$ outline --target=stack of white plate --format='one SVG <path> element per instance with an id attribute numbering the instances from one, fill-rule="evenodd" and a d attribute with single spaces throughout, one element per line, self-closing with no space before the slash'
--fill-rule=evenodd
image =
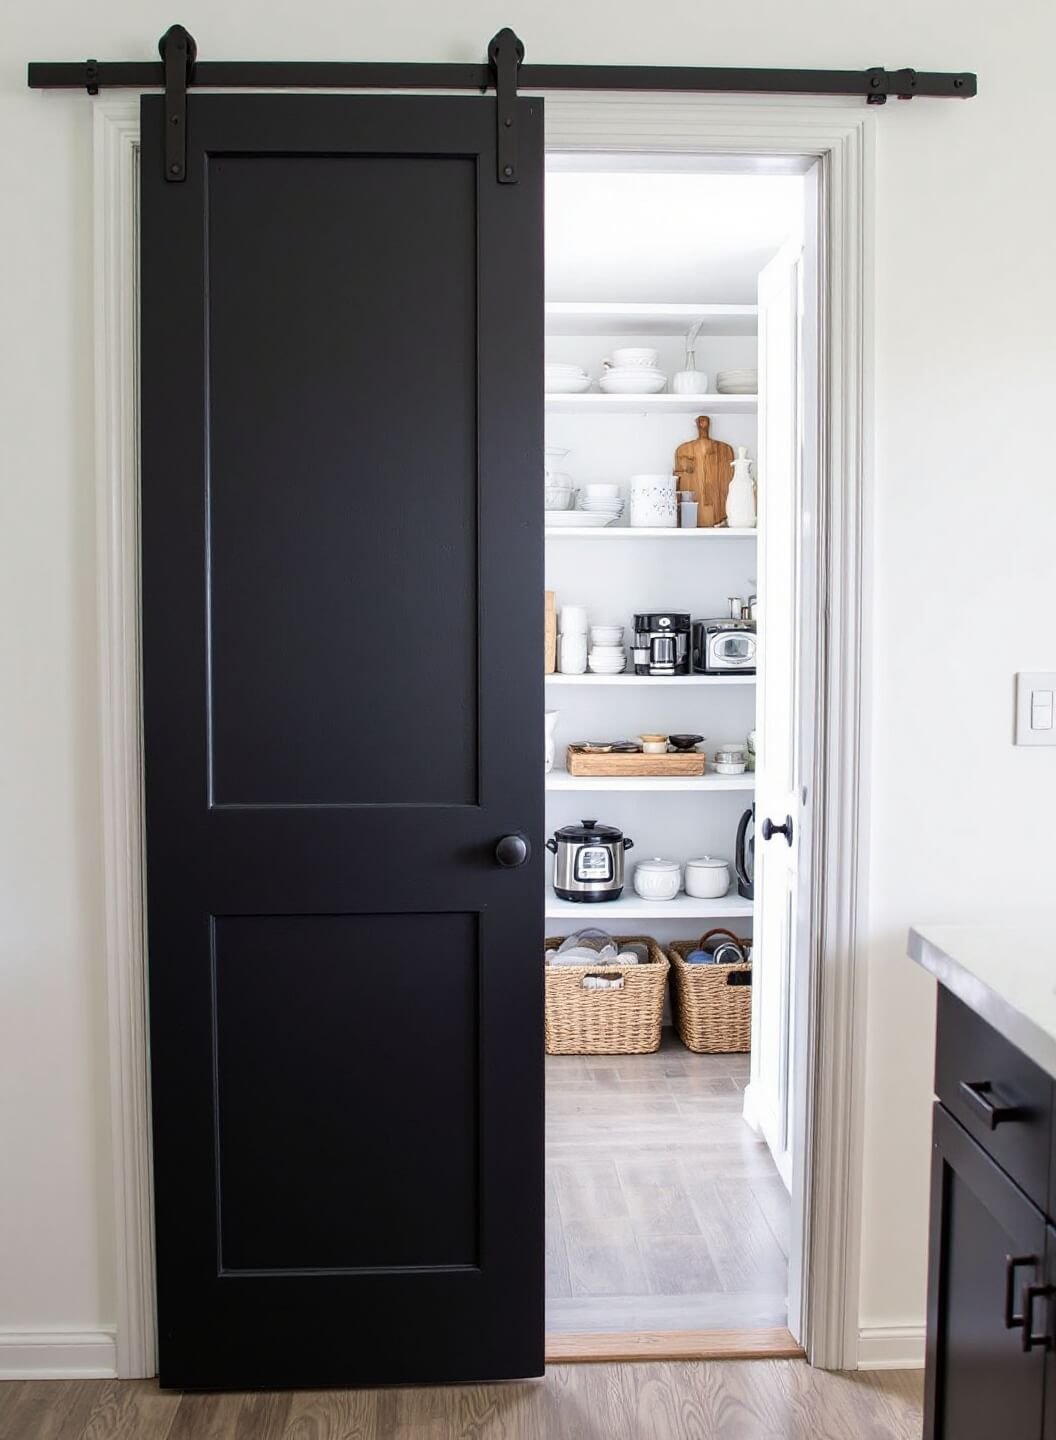
<path id="1" fill-rule="evenodd" d="M 599 675 L 610 674 L 618 674 L 624 671 L 626 663 L 626 655 L 622 645 L 600 645 L 594 642 L 588 656 L 588 667 L 591 672 Z"/>
<path id="2" fill-rule="evenodd" d="M 756 394 L 758 390 L 758 373 L 756 369 L 736 369 L 732 370 L 719 371 L 716 378 L 717 391 L 721 394 L 738 395 Z"/>
<path id="3" fill-rule="evenodd" d="M 606 370 L 598 381 L 601 391 L 608 394 L 650 395 L 663 391 L 667 382 L 667 376 L 654 367 L 644 366 L 619 366 Z"/>
<path id="4" fill-rule="evenodd" d="M 574 365 L 547 362 L 544 367 L 544 389 L 546 393 L 559 394 L 576 394 L 586 392 L 591 385 L 590 377 L 582 367 Z"/>
<path id="5" fill-rule="evenodd" d="M 658 368 L 658 351 L 650 347 L 622 347 L 614 350 L 611 362 L 607 360 L 599 382 L 603 393 L 641 395 L 658 393 L 666 387 L 667 378 Z"/>
<path id="6" fill-rule="evenodd" d="M 603 515 L 614 521 L 622 516 L 624 505 L 621 495 L 619 484 L 608 482 L 590 482 L 581 487 L 579 497 L 578 508 L 585 513 Z"/>

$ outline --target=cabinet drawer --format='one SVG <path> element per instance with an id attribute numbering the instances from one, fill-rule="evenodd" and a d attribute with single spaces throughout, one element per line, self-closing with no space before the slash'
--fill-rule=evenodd
<path id="1" fill-rule="evenodd" d="M 1047 1207 L 1053 1084 L 1047 1075 L 944 987 L 939 987 L 936 1068 L 936 1092 L 941 1102 L 1040 1208 Z"/>

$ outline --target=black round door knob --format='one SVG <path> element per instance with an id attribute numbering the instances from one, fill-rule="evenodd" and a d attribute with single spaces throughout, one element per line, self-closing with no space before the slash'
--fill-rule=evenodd
<path id="1" fill-rule="evenodd" d="M 780 834 L 784 836 L 788 845 L 791 846 L 793 842 L 793 822 L 791 817 L 787 816 L 783 824 L 777 825 L 768 817 L 762 821 L 761 830 L 763 841 L 769 841 L 776 835 Z"/>
<path id="2" fill-rule="evenodd" d="M 531 851 L 530 844 L 526 836 L 520 833 L 514 833 L 503 836 L 495 846 L 495 856 L 498 864 L 506 868 L 510 868 L 522 865 L 529 859 Z"/>

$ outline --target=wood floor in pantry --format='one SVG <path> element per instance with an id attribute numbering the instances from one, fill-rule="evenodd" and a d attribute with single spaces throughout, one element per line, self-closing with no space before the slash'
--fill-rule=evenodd
<path id="1" fill-rule="evenodd" d="M 546 1057 L 547 1333 L 688 1330 L 737 1330 L 783 1326 L 787 1319 L 789 1198 L 766 1147 L 742 1119 L 743 1091 L 749 1074 L 749 1055 L 697 1055 L 687 1051 L 667 1028 L 660 1051 L 646 1056 Z"/>
<path id="2" fill-rule="evenodd" d="M 0 1381 L 0 1435 L 6 1440 L 470 1440 L 683 1440 L 919 1440 L 921 1432 L 920 1374 L 878 1372 L 843 1375 L 811 1370 L 803 1361 L 751 1361 L 549 1367 L 544 1380 L 488 1386 L 213 1395 L 161 1392 L 155 1381 Z"/>

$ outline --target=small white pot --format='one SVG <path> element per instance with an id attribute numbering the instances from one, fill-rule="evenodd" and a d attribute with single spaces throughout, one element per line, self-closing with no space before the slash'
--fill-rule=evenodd
<path id="1" fill-rule="evenodd" d="M 708 377 L 706 373 L 695 370 L 685 370 L 674 375 L 671 388 L 674 394 L 706 394 L 708 383 Z"/>
<path id="2" fill-rule="evenodd" d="M 685 878 L 686 894 L 694 898 L 707 899 L 720 898 L 728 893 L 730 882 L 730 869 L 727 861 L 709 855 L 686 861 Z"/>
<path id="3" fill-rule="evenodd" d="M 681 886 L 681 867 L 679 863 L 656 857 L 639 863 L 634 866 L 633 883 L 636 893 L 644 900 L 665 901 L 673 899 L 678 895 Z"/>

